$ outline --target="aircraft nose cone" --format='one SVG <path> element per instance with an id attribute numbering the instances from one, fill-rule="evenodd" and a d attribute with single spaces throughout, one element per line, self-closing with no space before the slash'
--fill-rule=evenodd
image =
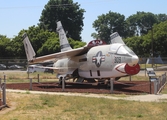
<path id="1" fill-rule="evenodd" d="M 135 66 L 139 61 L 139 60 L 138 56 L 135 55 L 131 57 L 131 63 L 128 63 L 129 66 Z"/>
<path id="2" fill-rule="evenodd" d="M 138 56 L 134 55 L 133 57 L 132 55 L 132 64 L 135 65 L 139 62 L 139 60 Z"/>

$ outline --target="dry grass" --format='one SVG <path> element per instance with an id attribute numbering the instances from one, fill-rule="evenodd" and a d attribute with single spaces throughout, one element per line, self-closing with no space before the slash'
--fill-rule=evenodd
<path id="1" fill-rule="evenodd" d="M 19 71 L 14 72 L 4 71 L 5 72 L 0 71 L 0 78 L 4 79 L 5 76 L 6 78 L 6 82 L 9 83 L 22 83 L 29 82 L 29 79 L 27 78 L 32 78 L 33 82 L 37 82 L 38 80 L 38 76 L 41 83 L 42 82 L 49 81 L 53 81 L 57 80 L 56 75 L 57 74 L 45 73 L 40 72 L 38 73 L 33 73 L 27 74 L 27 72 L 23 71 L 21 71 L 17 72 Z"/>
<path id="2" fill-rule="evenodd" d="M 7 93 L 8 103 L 17 103 L 15 104 L 10 104 L 9 107 L 11 108 L 7 108 L 1 111 L 8 111 L 3 113 L 2 115 L 0 110 L 0 116 L 1 120 L 72 120 L 70 119 L 77 120 L 102 120 L 100 119 L 107 120 L 135 120 L 139 119 L 146 120 L 150 120 L 157 119 L 162 120 L 167 119 L 167 113 L 166 115 L 167 107 L 167 102 L 158 102 L 160 103 L 152 102 L 140 102 L 120 100 L 115 100 L 100 98 L 75 97 L 71 96 L 46 95 L 39 95 L 35 94 L 35 95 L 28 92 L 26 93 L 28 94 L 18 93 Z M 10 111 L 9 111 L 12 107 L 16 108 Z"/>
<path id="3" fill-rule="evenodd" d="M 149 80 L 148 76 L 143 76 L 135 75 L 133 76 L 129 77 L 131 76 L 125 77 L 120 78 L 121 81 L 131 81 L 129 80 L 134 81 L 148 81 Z"/>
<path id="4" fill-rule="evenodd" d="M 39 73 L 39 77 L 43 79 L 55 79 L 56 78 L 56 74 L 47 73 L 39 72 L 31 73 L 29 74 L 25 71 L 15 71 L 17 72 L 11 71 L 12 72 L 8 71 L 2 71 L 4 72 L 0 71 L 0 76 L 3 77 L 5 76 L 3 75 L 5 75 L 7 79 L 23 79 L 32 78 L 37 79 Z"/>
<path id="5" fill-rule="evenodd" d="M 5 72 L 0 71 L 0 78 L 2 78 L 3 79 L 5 74 L 6 78 L 6 82 L 8 83 L 12 83 L 29 82 L 29 79 L 27 78 L 32 78 L 33 82 L 37 82 L 38 80 L 38 75 L 39 77 L 40 82 L 44 82 L 48 81 L 52 82 L 53 81 L 58 81 L 57 77 L 56 79 L 56 74 L 46 73 L 38 72 L 40 73 L 30 73 L 28 76 L 27 72 L 23 71 L 12 72 L 4 71 Z M 134 81 L 149 81 L 149 79 L 146 73 L 143 70 L 142 74 L 138 74 L 130 77 L 129 76 L 127 77 L 123 77 L 119 79 L 122 81 L 131 81 L 129 80 Z M 165 73 L 165 71 L 156 71 L 156 73 L 157 77 Z"/>

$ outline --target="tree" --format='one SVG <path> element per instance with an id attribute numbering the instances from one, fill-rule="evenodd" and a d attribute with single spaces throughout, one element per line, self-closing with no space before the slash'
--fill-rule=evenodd
<path id="1" fill-rule="evenodd" d="M 167 31 L 166 33 L 167 29 L 167 21 L 163 22 L 162 22 L 158 24 L 154 24 L 153 28 L 152 26 L 152 31 L 150 30 L 149 29 L 148 34 L 142 36 L 138 36 L 130 37 L 126 39 L 125 40 L 126 45 L 133 49 L 136 54 L 141 57 L 147 57 L 145 56 L 149 57 L 152 52 L 152 44 L 153 46 L 153 56 L 156 57 L 159 55 L 163 56 L 167 56 Z M 153 31 L 153 35 L 152 33 Z"/>
<path id="2" fill-rule="evenodd" d="M 125 30 L 126 23 L 125 22 L 125 16 L 118 13 L 113 12 L 109 11 L 109 13 L 100 15 L 99 17 L 98 15 L 98 19 L 94 21 L 93 26 L 97 32 L 97 35 L 94 33 L 91 34 L 91 36 L 96 37 L 96 36 L 101 37 L 99 38 L 103 40 L 107 43 L 110 43 L 110 35 L 115 32 L 117 31 L 123 38 L 126 35 Z"/>
<path id="3" fill-rule="evenodd" d="M 128 38 L 124 40 L 125 44 L 129 47 L 140 57 L 148 57 L 150 55 L 151 45 L 151 36 L 147 35 L 143 36 L 138 36 L 128 37 Z"/>
<path id="4" fill-rule="evenodd" d="M 137 23 L 138 19 L 138 15 L 136 14 L 129 16 L 126 20 L 126 22 L 128 26 L 126 27 L 128 27 L 128 31 L 127 32 L 129 37 L 135 36 L 139 36 L 140 32 L 139 34 L 138 27 L 138 21 Z"/>
<path id="5" fill-rule="evenodd" d="M 9 54 L 4 54 L 14 58 L 25 58 L 26 56 L 24 48 L 23 43 L 22 35 L 25 33 L 27 33 L 27 34 L 36 54 L 36 56 L 40 56 L 54 53 L 59 52 L 60 52 L 60 47 L 58 34 L 54 32 L 51 32 L 47 30 L 42 29 L 38 26 L 32 26 L 27 29 L 29 30 L 24 30 L 24 29 L 19 32 L 18 36 L 16 36 L 11 40 L 9 42 L 7 48 L 5 43 L 4 47 L 9 51 L 11 51 L 7 53 Z M 77 41 L 76 42 L 72 39 L 69 39 L 69 41 L 72 47 L 75 48 L 84 46 L 86 44 L 85 42 Z M 1 45 L 0 48 L 2 48 Z"/>
<path id="6" fill-rule="evenodd" d="M 41 16 L 39 20 L 40 21 L 39 26 L 42 28 L 46 29 L 50 31 L 56 31 L 57 26 L 56 22 L 59 21 L 61 21 L 66 32 L 67 30 L 68 34 L 72 39 L 77 40 L 81 40 L 81 37 L 80 37 L 83 25 L 83 18 L 84 20 L 83 14 L 85 11 L 84 9 L 80 9 L 80 5 L 77 3 L 73 3 L 73 0 L 49 0 L 49 1 L 45 6 L 45 7 L 42 12 Z"/>
<path id="7" fill-rule="evenodd" d="M 158 54 L 162 56 L 167 56 L 167 31 L 166 33 L 167 29 L 167 21 L 165 21 L 158 24 L 155 24 L 153 27 L 153 48 L 154 56 Z M 151 35 L 151 31 L 150 33 L 147 35 Z"/>
<path id="8" fill-rule="evenodd" d="M 44 43 L 43 44 L 38 50 L 38 54 L 41 55 L 45 55 L 54 53 L 59 52 L 60 52 L 60 48 L 59 41 L 58 37 L 57 37 L 51 36 L 53 37 L 48 38 L 48 40 Z"/>
<path id="9" fill-rule="evenodd" d="M 167 15 L 165 14 L 157 14 L 156 16 L 158 20 L 158 23 L 162 22 L 167 21 Z"/>
<path id="10" fill-rule="evenodd" d="M 5 58 L 10 57 L 7 55 L 11 52 L 10 51 L 9 49 L 13 46 L 10 46 L 10 39 L 3 35 L 0 35 L 0 58 L 4 58 L 5 56 Z"/>
<path id="11" fill-rule="evenodd" d="M 42 46 L 38 51 L 38 54 L 42 54 L 45 55 L 55 53 L 60 52 L 60 47 L 59 38 L 57 37 L 51 36 L 53 37 L 48 38 L 48 39 Z M 76 48 L 83 47 L 86 43 L 85 42 L 77 41 L 74 40 L 70 38 L 68 39 L 72 48 Z"/>
<path id="12" fill-rule="evenodd" d="M 150 29 L 152 29 L 152 26 L 156 23 L 158 23 L 158 19 L 156 15 L 152 13 L 148 12 L 138 12 L 135 14 L 130 16 L 126 19 L 127 25 L 128 23 L 129 30 L 128 32 L 130 36 L 128 37 L 136 35 L 137 36 L 143 35 L 147 34 Z"/>

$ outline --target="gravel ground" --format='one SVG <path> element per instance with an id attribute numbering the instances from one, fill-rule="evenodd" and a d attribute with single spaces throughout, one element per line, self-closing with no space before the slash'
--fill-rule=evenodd
<path id="1" fill-rule="evenodd" d="M 44 83 L 32 83 L 32 90 L 30 88 L 30 83 L 22 83 L 8 84 L 6 85 L 7 89 L 12 89 L 25 90 L 37 91 L 54 92 L 69 92 L 82 93 L 86 93 L 103 94 L 110 94 L 111 92 L 111 91 L 109 87 L 108 86 L 104 84 L 92 83 L 82 83 L 66 82 L 66 85 L 64 91 L 62 88 L 58 83 L 54 82 L 50 82 L 46 83 L 46 82 Z M 150 87 L 150 82 L 148 81 L 131 81 L 127 82 L 123 81 L 115 81 L 114 84 L 114 89 L 112 92 L 113 94 L 122 94 L 133 95 L 148 94 L 153 93 L 153 84 L 151 84 L 151 90 Z"/>

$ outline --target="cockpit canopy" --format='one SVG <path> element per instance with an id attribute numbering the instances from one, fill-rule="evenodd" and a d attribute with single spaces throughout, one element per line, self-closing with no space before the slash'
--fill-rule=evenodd
<path id="1" fill-rule="evenodd" d="M 120 55 L 131 55 L 129 56 L 133 55 L 136 55 L 131 49 L 124 44 L 116 43 L 113 45 L 111 45 L 110 50 L 111 53 L 114 53 Z"/>

